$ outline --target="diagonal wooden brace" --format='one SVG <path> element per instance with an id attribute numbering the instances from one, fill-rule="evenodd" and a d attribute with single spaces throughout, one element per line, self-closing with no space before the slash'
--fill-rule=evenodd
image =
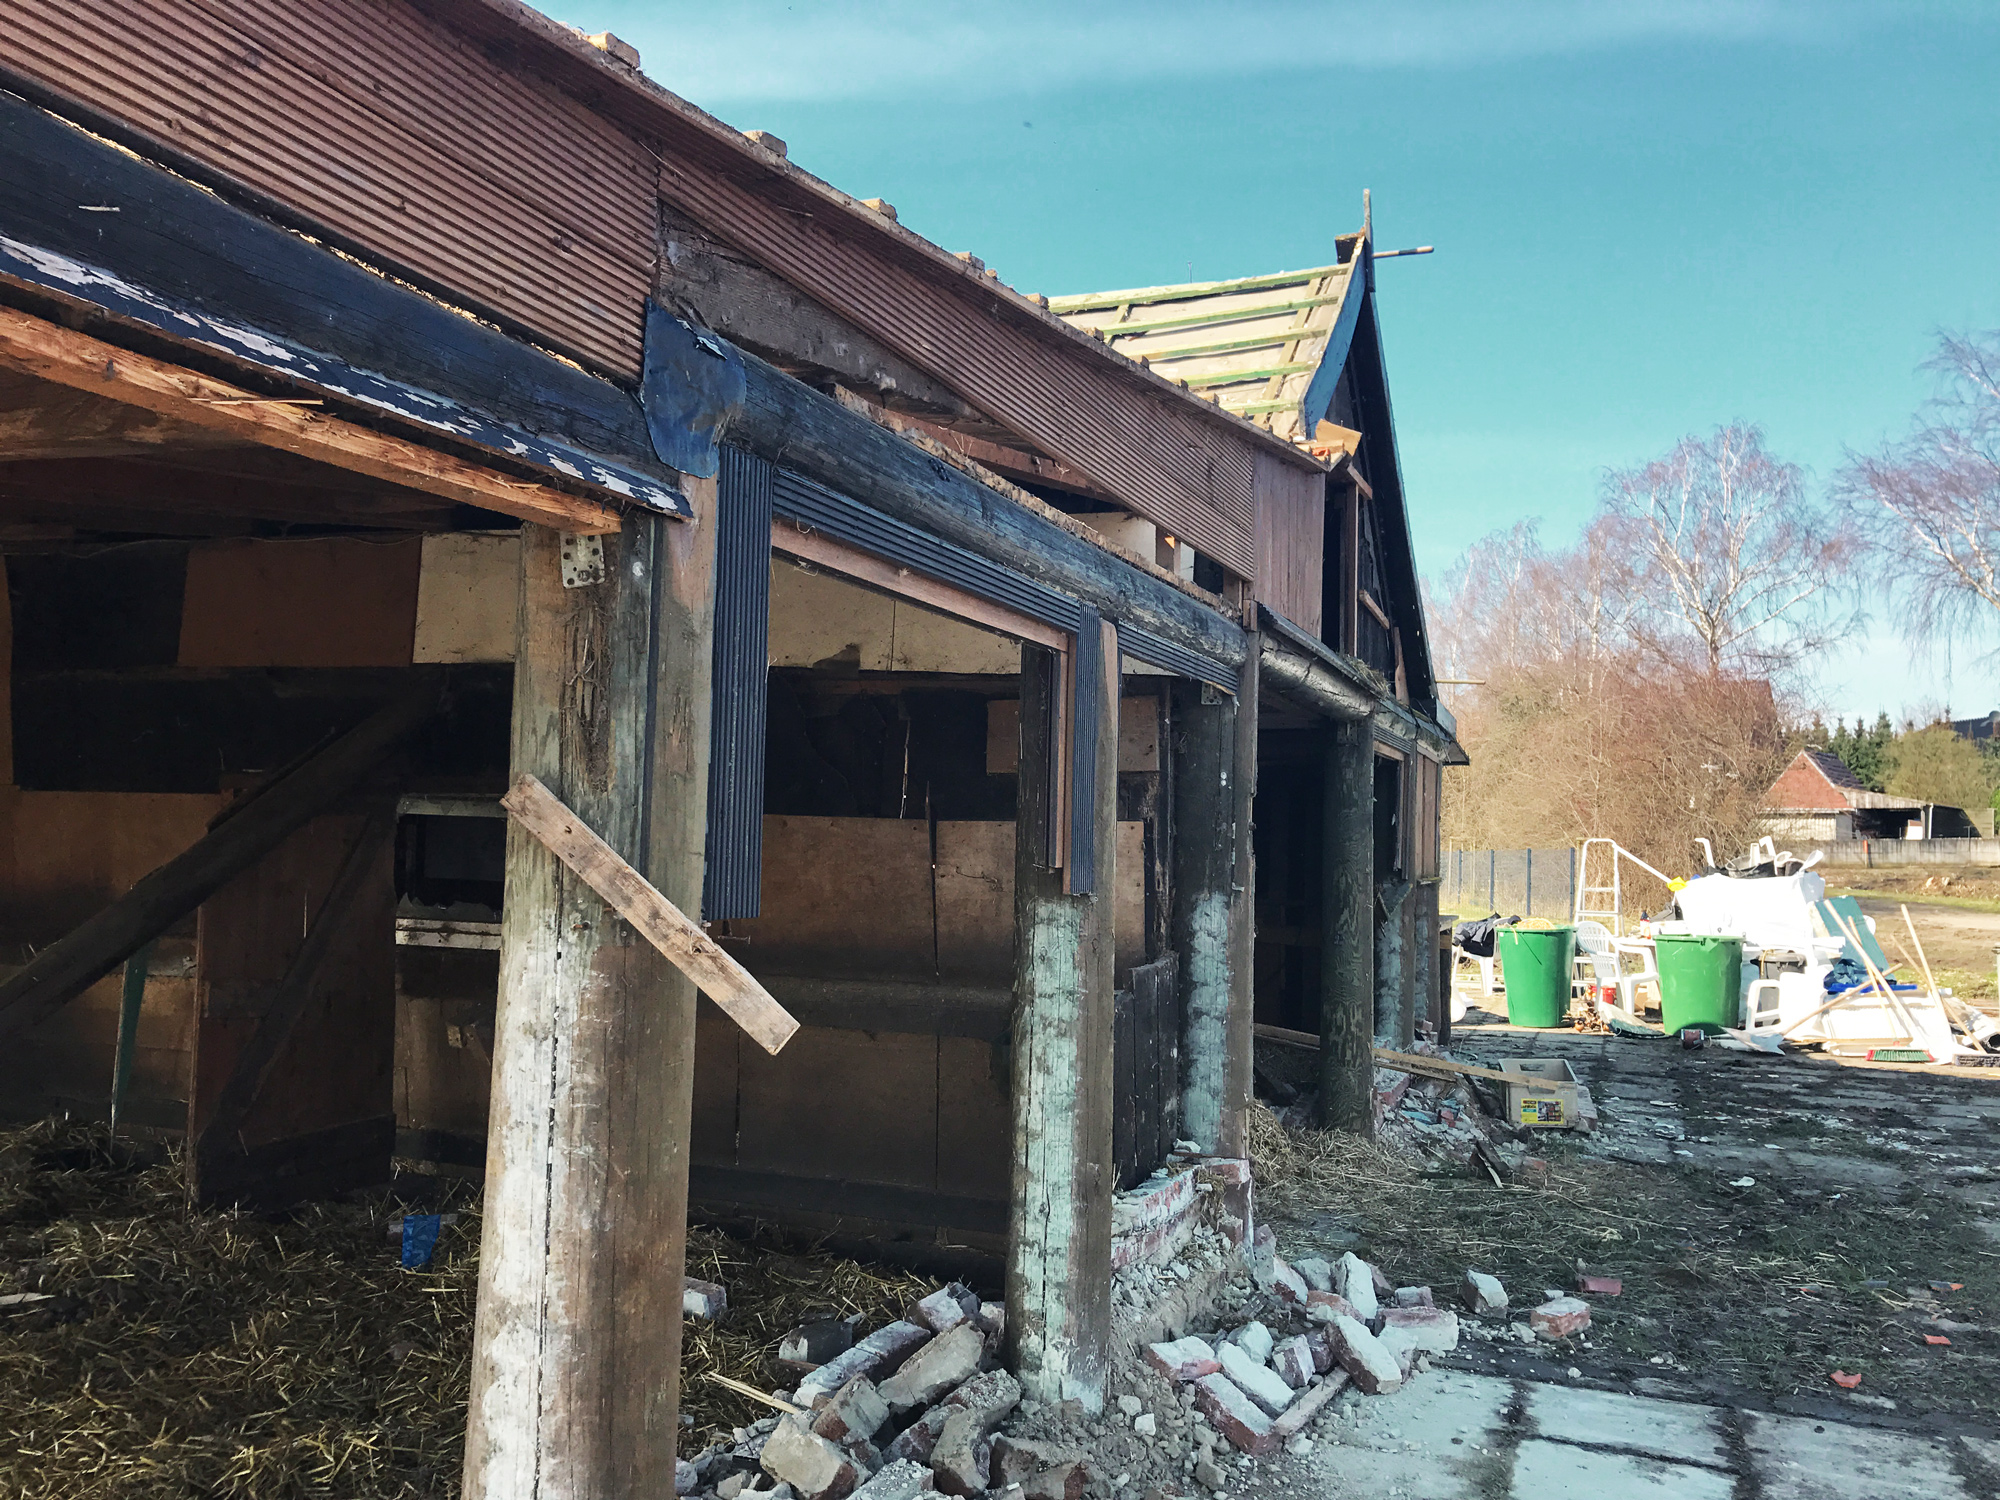
<path id="1" fill-rule="evenodd" d="M 737 962 L 609 846 L 535 776 L 522 775 L 502 801 L 502 806 L 532 835 L 587 884 L 769 1053 L 775 1056 L 798 1029 L 799 1023 Z"/>

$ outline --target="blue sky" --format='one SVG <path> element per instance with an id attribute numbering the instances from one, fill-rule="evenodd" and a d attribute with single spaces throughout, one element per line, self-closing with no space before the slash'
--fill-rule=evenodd
<path id="1" fill-rule="evenodd" d="M 775 130 L 799 164 L 859 196 L 888 198 L 918 233 L 982 257 L 1017 288 L 1054 294 L 1324 264 L 1373 189 L 1378 245 L 1437 244 L 1435 256 L 1385 263 L 1379 277 L 1386 346 L 1421 568 L 1436 575 L 1475 537 L 1532 516 L 1560 543 L 1590 510 L 1602 470 L 1656 456 L 1686 432 L 1741 418 L 1765 425 L 1771 448 L 1827 480 L 1847 445 L 1867 447 L 1902 429 L 1929 386 L 1918 370 L 1938 328 L 2000 327 L 2000 3 L 1556 3 L 1552 0 L 1402 0 L 1402 4 L 932 3 L 683 5 L 564 0 L 552 13 L 591 32 L 608 28 L 640 46 L 650 76 L 739 127 Z M 1869 634 L 1813 674 L 1823 706 L 1849 715 L 1948 699 L 1960 716 L 2000 705 L 2000 676 L 1972 645 L 1914 661 L 1880 606 Z"/>

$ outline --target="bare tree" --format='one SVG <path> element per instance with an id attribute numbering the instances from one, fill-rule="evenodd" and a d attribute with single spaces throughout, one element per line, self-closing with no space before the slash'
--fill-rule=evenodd
<path id="1" fill-rule="evenodd" d="M 1642 638 L 1663 655 L 1678 655 L 1677 642 L 1690 634 L 1712 677 L 1729 667 L 1766 673 L 1823 647 L 1839 627 L 1831 606 L 1851 549 L 1847 535 L 1828 511 L 1808 498 L 1801 469 L 1767 453 L 1761 429 L 1738 422 L 1705 438 L 1686 437 L 1666 456 L 1637 468 L 1610 472 L 1604 484 L 1603 513 L 1632 523 L 1640 607 L 1650 618 L 1640 622 Z"/>
<path id="2" fill-rule="evenodd" d="M 1970 336 L 1944 336 L 1928 367 L 1940 376 L 1940 390 L 1909 437 L 1873 455 L 1852 455 L 1837 480 L 1837 491 L 1872 558 L 1879 562 L 1888 587 L 1912 606 L 1901 614 L 1911 641 L 1948 639 L 1964 628 L 1989 638 L 2000 623 L 2000 461 L 2000 329 Z"/>

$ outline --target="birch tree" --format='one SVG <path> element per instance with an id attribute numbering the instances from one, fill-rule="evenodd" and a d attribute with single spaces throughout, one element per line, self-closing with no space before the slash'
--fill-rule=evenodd
<path id="1" fill-rule="evenodd" d="M 2000 628 L 2000 329 L 1972 336 L 1944 336 L 1929 366 L 1940 378 L 1940 390 L 1907 438 L 1872 455 L 1851 455 L 1837 482 L 1837 491 L 1870 559 L 1891 593 L 1910 606 L 1899 613 L 1911 642 L 1949 640 L 1960 631 L 1990 640 Z"/>
<path id="2" fill-rule="evenodd" d="M 1810 499 L 1801 469 L 1768 453 L 1761 428 L 1739 423 L 1717 429 L 1710 437 L 1687 436 L 1662 458 L 1606 476 L 1603 512 L 1629 522 L 1642 637 L 1662 655 L 1675 656 L 1689 635 L 1712 677 L 1731 669 L 1766 674 L 1823 648 L 1842 625 L 1833 601 L 1851 551 L 1849 536 L 1831 511 Z"/>

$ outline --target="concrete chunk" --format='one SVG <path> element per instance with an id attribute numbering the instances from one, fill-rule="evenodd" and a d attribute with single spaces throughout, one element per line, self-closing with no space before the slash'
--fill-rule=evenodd
<path id="1" fill-rule="evenodd" d="M 857 1376 L 839 1389 L 813 1419 L 812 1431 L 832 1442 L 841 1443 L 850 1438 L 872 1439 L 887 1421 L 889 1413 L 874 1384 L 864 1376 Z"/>
<path id="2" fill-rule="evenodd" d="M 1227 1341 L 1239 1348 L 1250 1357 L 1252 1361 L 1260 1365 L 1268 1359 L 1275 1342 L 1274 1337 L 1268 1327 L 1260 1321 L 1253 1320 L 1236 1331 Z"/>
<path id="3" fill-rule="evenodd" d="M 1468 1309 L 1475 1314 L 1484 1315 L 1504 1313 L 1509 1305 L 1508 1293 L 1498 1279 L 1484 1273 L 1468 1269 L 1460 1288 L 1461 1297 Z"/>
<path id="4" fill-rule="evenodd" d="M 982 1413 L 962 1408 L 952 1412 L 941 1431 L 930 1458 L 930 1465 L 939 1491 L 958 1496 L 972 1496 L 989 1488 L 991 1444 Z"/>
<path id="5" fill-rule="evenodd" d="M 1398 1360 L 1366 1327 L 1352 1318 L 1339 1317 L 1328 1328 L 1333 1341 L 1334 1358 L 1352 1377 L 1357 1387 L 1368 1394 L 1377 1394 L 1400 1387 L 1403 1376 Z"/>
<path id="6" fill-rule="evenodd" d="M 1359 1318 L 1365 1320 L 1373 1317 L 1378 1310 L 1379 1304 L 1375 1288 L 1375 1273 L 1370 1265 L 1351 1252 L 1343 1254 L 1336 1269 L 1335 1290 L 1354 1307 Z"/>
<path id="7" fill-rule="evenodd" d="M 886 1464 L 877 1474 L 853 1492 L 852 1500 L 914 1500 L 915 1496 L 934 1490 L 934 1478 L 928 1467 L 904 1459 Z"/>
<path id="8" fill-rule="evenodd" d="M 992 1482 L 996 1485 L 1024 1483 L 1038 1475 L 1069 1463 L 1076 1457 L 1070 1450 L 1045 1442 L 1002 1435 L 995 1438 L 991 1464 Z"/>
<path id="9" fill-rule="evenodd" d="M 760 1466 L 776 1480 L 791 1486 L 803 1500 L 844 1500 L 856 1487 L 861 1477 L 855 1462 L 836 1445 L 812 1432 L 802 1415 L 786 1415 L 766 1440 L 759 1458 Z"/>
<path id="10" fill-rule="evenodd" d="M 1236 1344 L 1224 1344 L 1218 1352 L 1224 1373 L 1232 1383 L 1272 1416 L 1278 1416 L 1291 1401 L 1294 1391 L 1279 1374 L 1265 1365 L 1252 1360 L 1245 1349 Z"/>
<path id="11" fill-rule="evenodd" d="M 1189 1336 L 1177 1340 L 1147 1345 L 1143 1355 L 1149 1366 L 1170 1380 L 1181 1382 L 1194 1380 L 1204 1375 L 1218 1372 L 1222 1367 L 1212 1348 L 1200 1338 Z"/>
<path id="12" fill-rule="evenodd" d="M 1311 1290 L 1331 1293 L 1334 1289 L 1332 1266 L 1324 1258 L 1315 1256 L 1302 1258 L 1293 1263 L 1293 1268 L 1306 1282 Z"/>
<path id="13" fill-rule="evenodd" d="M 1591 1322 L 1591 1311 L 1588 1305 L 1578 1298 L 1565 1296 L 1553 1299 L 1534 1309 L 1530 1315 L 1529 1324 L 1536 1334 L 1549 1338 L 1569 1337 L 1588 1328 Z"/>
<path id="14" fill-rule="evenodd" d="M 1458 1316 L 1450 1310 L 1427 1307 L 1391 1307 L 1383 1310 L 1381 1335 L 1396 1331 L 1413 1348 L 1435 1353 L 1449 1352 L 1457 1347 L 1459 1336 Z"/>
<path id="15" fill-rule="evenodd" d="M 938 1335 L 913 1353 L 895 1374 L 879 1385 L 878 1392 L 893 1414 L 929 1405 L 952 1388 L 976 1373 L 984 1350 L 984 1335 L 968 1322 L 963 1322 Z"/>

